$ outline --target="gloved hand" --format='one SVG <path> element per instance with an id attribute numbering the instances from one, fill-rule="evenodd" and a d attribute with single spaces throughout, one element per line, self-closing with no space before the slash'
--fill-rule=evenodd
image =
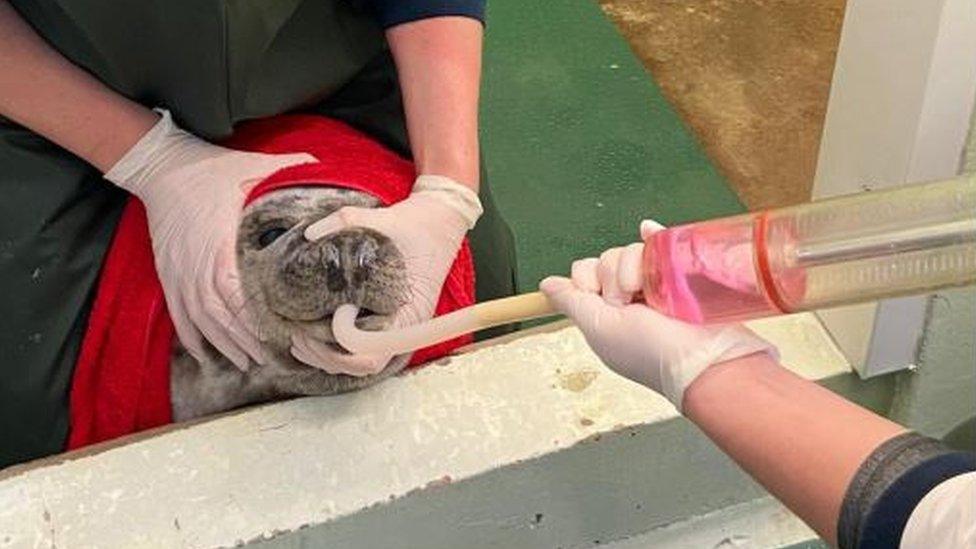
<path id="1" fill-rule="evenodd" d="M 480 200 L 474 191 L 446 177 L 433 175 L 422 175 L 417 178 L 410 197 L 389 207 L 372 209 L 345 207 L 306 228 L 305 237 L 314 241 L 328 234 L 352 227 L 371 228 L 389 237 L 404 257 L 410 293 L 407 303 L 395 313 L 391 327 L 402 327 L 428 320 L 432 317 L 445 280 L 465 235 L 475 224 L 482 212 Z M 382 370 L 392 357 L 343 355 L 308 335 L 301 333 L 293 337 L 292 354 L 301 361 L 330 372 L 359 376 L 374 374 Z"/>
<path id="2" fill-rule="evenodd" d="M 262 364 L 266 360 L 254 327 L 247 317 L 236 262 L 236 236 L 244 201 L 250 188 L 262 178 L 285 166 L 316 161 L 308 154 L 274 155 L 236 151 L 213 145 L 179 129 L 166 111 L 159 111 L 163 117 L 105 174 L 105 178 L 139 197 L 146 208 L 156 267 L 164 292 L 168 310 L 181 343 L 194 358 L 201 360 L 208 358 L 204 348 L 204 338 L 242 370 L 248 367 L 250 359 Z"/>
<path id="3" fill-rule="evenodd" d="M 681 411 L 684 392 L 708 366 L 758 352 L 777 354 L 776 348 L 741 325 L 699 326 L 684 323 L 667 317 L 641 303 L 632 303 L 642 284 L 642 258 L 644 243 L 606 250 L 600 257 L 580 260 L 572 264 L 571 278 L 548 277 L 539 286 L 557 309 L 575 322 L 596 354 L 615 371 L 664 395 Z M 642 238 L 663 227 L 656 223 L 646 221 L 641 225 Z"/>

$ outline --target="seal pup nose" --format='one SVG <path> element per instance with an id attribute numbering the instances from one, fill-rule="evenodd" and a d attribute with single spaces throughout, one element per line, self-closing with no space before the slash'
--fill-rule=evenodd
<path id="1" fill-rule="evenodd" d="M 349 229 L 335 234 L 318 241 L 317 245 L 321 246 L 321 257 L 326 276 L 326 286 L 330 292 L 341 292 L 349 288 L 357 288 L 368 282 L 379 260 L 380 255 L 381 243 L 377 237 L 369 232 L 358 229 Z"/>

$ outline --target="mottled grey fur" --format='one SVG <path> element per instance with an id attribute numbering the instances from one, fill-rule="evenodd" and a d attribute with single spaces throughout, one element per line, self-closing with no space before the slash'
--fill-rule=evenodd
<path id="1" fill-rule="evenodd" d="M 245 373 L 212 350 L 212 359 L 197 362 L 177 345 L 171 364 L 171 390 L 174 420 L 183 420 L 215 413 L 248 404 L 304 395 L 326 395 L 358 389 L 372 384 L 401 370 L 406 364 L 407 356 L 395 357 L 381 373 L 365 377 L 334 375 L 299 362 L 290 355 L 291 336 L 299 327 L 314 331 L 323 341 L 334 341 L 331 331 L 331 316 L 342 303 L 353 303 L 372 313 L 356 321 L 359 326 L 370 329 L 382 329 L 387 326 L 392 314 L 406 301 L 407 289 L 403 259 L 399 251 L 386 236 L 368 229 L 344 230 L 315 242 L 308 242 L 303 235 L 305 227 L 343 206 L 377 207 L 376 198 L 356 191 L 319 186 L 289 188 L 272 192 L 260 198 L 245 209 L 238 236 L 237 259 L 248 310 L 271 360 L 268 365 L 253 365 Z M 264 247 L 259 242 L 262 234 L 275 228 L 288 230 Z"/>

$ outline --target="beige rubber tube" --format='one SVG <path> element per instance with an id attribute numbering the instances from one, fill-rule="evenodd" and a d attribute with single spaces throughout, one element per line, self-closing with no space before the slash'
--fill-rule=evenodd
<path id="1" fill-rule="evenodd" d="M 359 309 L 354 305 L 346 304 L 339 307 L 333 317 L 332 329 L 337 342 L 345 349 L 355 354 L 403 354 L 472 332 L 518 321 L 557 315 L 542 292 L 534 292 L 485 302 L 434 318 L 425 323 L 387 331 L 364 331 L 356 327 L 355 322 Z"/>

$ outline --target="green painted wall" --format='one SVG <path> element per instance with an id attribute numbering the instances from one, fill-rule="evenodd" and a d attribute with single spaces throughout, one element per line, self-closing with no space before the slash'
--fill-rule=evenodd
<path id="1" fill-rule="evenodd" d="M 973 448 L 972 418 L 976 415 L 976 290 L 969 288 L 939 292 L 931 299 L 927 326 L 920 348 L 918 367 L 915 371 L 900 374 L 896 383 L 891 412 L 892 418 L 923 433 L 941 438 L 952 433 L 953 442 Z"/>

